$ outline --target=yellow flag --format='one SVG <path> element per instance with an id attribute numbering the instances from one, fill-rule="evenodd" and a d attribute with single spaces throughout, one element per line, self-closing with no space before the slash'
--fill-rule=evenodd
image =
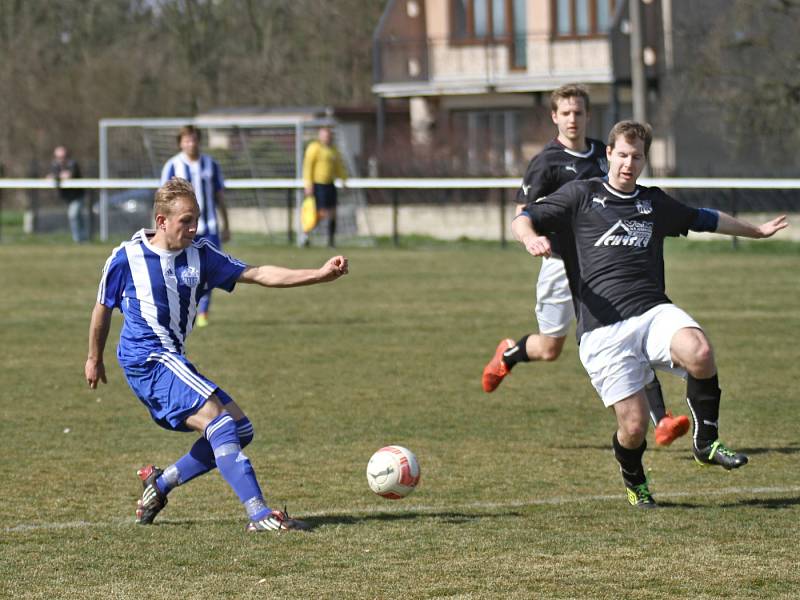
<path id="1" fill-rule="evenodd" d="M 308 233 L 314 229 L 318 222 L 318 215 L 315 198 L 313 195 L 309 195 L 304 198 L 301 207 L 301 224 L 304 233 Z"/>

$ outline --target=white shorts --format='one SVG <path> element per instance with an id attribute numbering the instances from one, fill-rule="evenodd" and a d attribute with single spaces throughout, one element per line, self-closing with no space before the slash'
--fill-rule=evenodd
<path id="1" fill-rule="evenodd" d="M 571 323 L 575 318 L 575 313 L 568 281 L 563 262 L 560 258 L 545 258 L 542 263 L 536 287 L 537 299 L 535 310 L 540 334 L 552 337 L 563 337 L 567 335 Z"/>
<path id="2" fill-rule="evenodd" d="M 579 350 L 581 361 L 605 406 L 610 406 L 634 394 L 653 380 L 653 368 L 674 373 L 685 378 L 686 371 L 672 363 L 670 348 L 672 338 L 678 330 L 685 328 L 702 328 L 686 312 L 672 304 L 661 304 L 639 316 L 593 330 L 582 335 Z"/>

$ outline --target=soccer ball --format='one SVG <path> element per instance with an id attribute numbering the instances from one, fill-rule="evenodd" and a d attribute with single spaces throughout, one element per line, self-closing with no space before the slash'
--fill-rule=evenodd
<path id="1" fill-rule="evenodd" d="M 405 447 L 393 445 L 384 447 L 373 454 L 368 463 L 366 471 L 369 487 L 374 493 L 388 499 L 401 499 L 413 492 L 420 479 L 420 468 L 415 455 Z"/>

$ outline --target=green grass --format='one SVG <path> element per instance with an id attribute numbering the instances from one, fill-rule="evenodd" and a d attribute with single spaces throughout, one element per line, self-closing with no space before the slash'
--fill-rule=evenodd
<path id="1" fill-rule="evenodd" d="M 715 346 L 723 391 L 721 426 L 725 442 L 750 454 L 751 464 L 735 473 L 695 467 L 685 438 L 666 449 L 651 447 L 645 457 L 662 510 L 638 513 L 627 505 L 609 442 L 615 424 L 591 388 L 571 338 L 561 361 L 546 365 L 521 365 L 491 397 L 480 390 L 480 372 L 501 336 L 518 337 L 532 329 L 533 284 L 539 263 L 515 247 L 504 251 L 485 243 L 348 250 L 352 274 L 335 284 L 289 290 L 267 290 L 241 285 L 232 296 L 216 291 L 211 327 L 194 332 L 187 352 L 199 369 L 233 395 L 255 423 L 256 437 L 248 452 L 270 501 L 315 525 L 311 534 L 246 536 L 242 508 L 216 472 L 177 489 L 154 527 L 137 527 L 131 520 L 140 488 L 134 470 L 150 460 L 165 467 L 189 448 L 193 435 L 166 432 L 155 426 L 131 393 L 113 356 L 120 318 L 116 313 L 106 356 L 110 383 L 92 392 L 83 383 L 88 321 L 100 272 L 111 245 L 0 244 L 2 378 L 0 475 L 4 512 L 0 549 L 0 597 L 22 598 L 795 598 L 800 587 L 795 543 L 800 539 L 800 484 L 797 391 L 800 278 L 797 245 L 743 245 L 735 252 L 728 243 L 669 244 L 667 275 L 671 298 L 704 325 Z M 390 502 L 369 493 L 364 471 L 371 452 L 391 442 L 414 449 L 423 468 L 420 489 L 404 501 Z M 228 249 L 248 262 L 306 266 L 322 263 L 326 251 L 259 245 L 251 240 Z M 670 408 L 685 414 L 682 382 L 665 374 L 661 379 Z"/>

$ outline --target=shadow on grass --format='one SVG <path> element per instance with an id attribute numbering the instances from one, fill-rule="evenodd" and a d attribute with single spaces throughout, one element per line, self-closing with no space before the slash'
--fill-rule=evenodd
<path id="1" fill-rule="evenodd" d="M 569 444 L 555 445 L 550 447 L 561 450 L 587 450 L 612 451 L 612 445 L 610 441 L 606 444 Z M 647 452 L 672 453 L 688 453 L 691 457 L 691 450 L 686 446 L 674 446 L 668 447 L 658 446 L 653 442 L 648 442 Z"/>
<path id="2" fill-rule="evenodd" d="M 354 516 L 350 515 L 326 515 L 303 518 L 313 529 L 323 525 L 357 525 L 374 521 L 382 522 L 427 520 L 433 519 L 443 523 L 458 524 L 510 517 L 523 517 L 522 513 L 515 511 L 506 511 L 481 514 L 446 511 L 437 512 L 429 511 L 417 511 L 411 511 L 398 513 L 388 512 Z"/>
<path id="3" fill-rule="evenodd" d="M 738 451 L 748 455 L 759 455 L 775 453 L 776 454 L 789 455 L 800 454 L 800 445 L 790 445 L 786 446 L 766 447 L 753 447 L 737 448 Z M 607 444 L 571 444 L 553 445 L 552 448 L 564 450 L 599 450 L 604 451 L 611 450 L 611 443 Z M 648 443 L 648 452 L 652 451 L 672 453 L 687 453 L 685 460 L 693 460 L 690 448 L 683 446 L 678 446 L 664 447 L 655 445 L 655 443 Z"/>
<path id="4" fill-rule="evenodd" d="M 510 517 L 523 517 L 522 513 L 515 511 L 506 511 L 480 514 L 449 511 L 416 511 L 411 510 L 404 512 L 384 512 L 365 515 L 320 515 L 307 517 L 300 515 L 296 517 L 307 523 L 312 530 L 325 525 L 358 525 L 371 522 L 413 521 L 434 519 L 441 523 L 458 524 Z M 162 519 L 146 527 L 178 527 L 183 528 L 204 527 L 208 525 L 208 520 L 200 519 Z M 242 525 L 242 520 L 235 518 L 213 518 L 214 523 L 235 524 Z"/>
<path id="5" fill-rule="evenodd" d="M 800 505 L 800 497 L 784 497 L 782 498 L 756 498 L 744 499 L 737 501 L 718 505 L 722 507 L 729 507 L 750 506 L 758 508 L 771 509 L 785 509 Z"/>
<path id="6" fill-rule="evenodd" d="M 751 447 L 737 448 L 737 451 L 750 455 L 757 455 L 774 453 L 787 455 L 800 454 L 800 445 L 790 445 L 788 446 L 764 447 Z M 550 446 L 553 448 L 565 450 L 599 450 L 604 451 L 611 450 L 611 443 L 607 444 L 564 444 Z M 687 453 L 688 459 L 692 459 L 690 447 L 684 446 L 678 446 L 664 447 L 648 442 L 648 452 Z"/>
<path id="7" fill-rule="evenodd" d="M 772 447 L 763 447 L 743 448 L 739 451 L 749 455 L 755 455 L 775 453 L 778 454 L 791 455 L 800 453 L 800 445 L 790 445 L 792 446 Z"/>
<path id="8" fill-rule="evenodd" d="M 247 522 L 241 518 L 229 517 L 204 518 L 197 519 L 191 518 L 160 518 L 152 523 L 147 525 L 133 525 L 137 529 L 148 530 L 152 528 L 161 528 L 176 527 L 181 528 L 208 527 L 209 523 L 231 525 L 240 525 L 243 529 Z"/>
<path id="9" fill-rule="evenodd" d="M 775 510 L 776 509 L 785 509 L 800 505 L 800 497 L 783 497 L 779 498 L 749 498 L 716 504 L 703 504 L 684 502 L 675 502 L 658 500 L 659 506 L 663 508 L 679 508 L 698 509 L 721 508 L 751 507 Z"/>
<path id="10" fill-rule="evenodd" d="M 789 455 L 800 454 L 800 446 L 796 445 L 789 446 L 763 447 L 748 447 L 736 449 L 748 456 L 753 456 L 773 454 Z M 693 461 L 694 459 L 691 453 L 683 459 L 686 460 Z"/>
<path id="11" fill-rule="evenodd" d="M 653 495 L 655 496 L 659 509 L 671 509 L 675 508 L 690 509 L 707 509 L 709 505 L 704 504 L 685 502 L 665 500 L 659 498 L 657 493 Z"/>
<path id="12" fill-rule="evenodd" d="M 707 510 L 711 508 L 726 508 L 749 507 L 769 509 L 785 509 L 800 505 L 800 497 L 766 498 L 751 498 L 743 499 L 722 503 L 697 503 L 677 501 L 664 500 L 660 498 L 655 494 L 659 509 L 700 509 Z"/>
<path id="13" fill-rule="evenodd" d="M 658 506 L 664 508 L 683 508 L 694 509 L 699 508 L 703 509 L 714 508 L 724 508 L 751 507 L 769 509 L 780 509 L 791 508 L 795 506 L 800 506 L 800 496 L 784 496 L 786 497 L 763 498 L 744 498 L 721 503 L 696 503 L 664 500 L 658 499 Z"/>

